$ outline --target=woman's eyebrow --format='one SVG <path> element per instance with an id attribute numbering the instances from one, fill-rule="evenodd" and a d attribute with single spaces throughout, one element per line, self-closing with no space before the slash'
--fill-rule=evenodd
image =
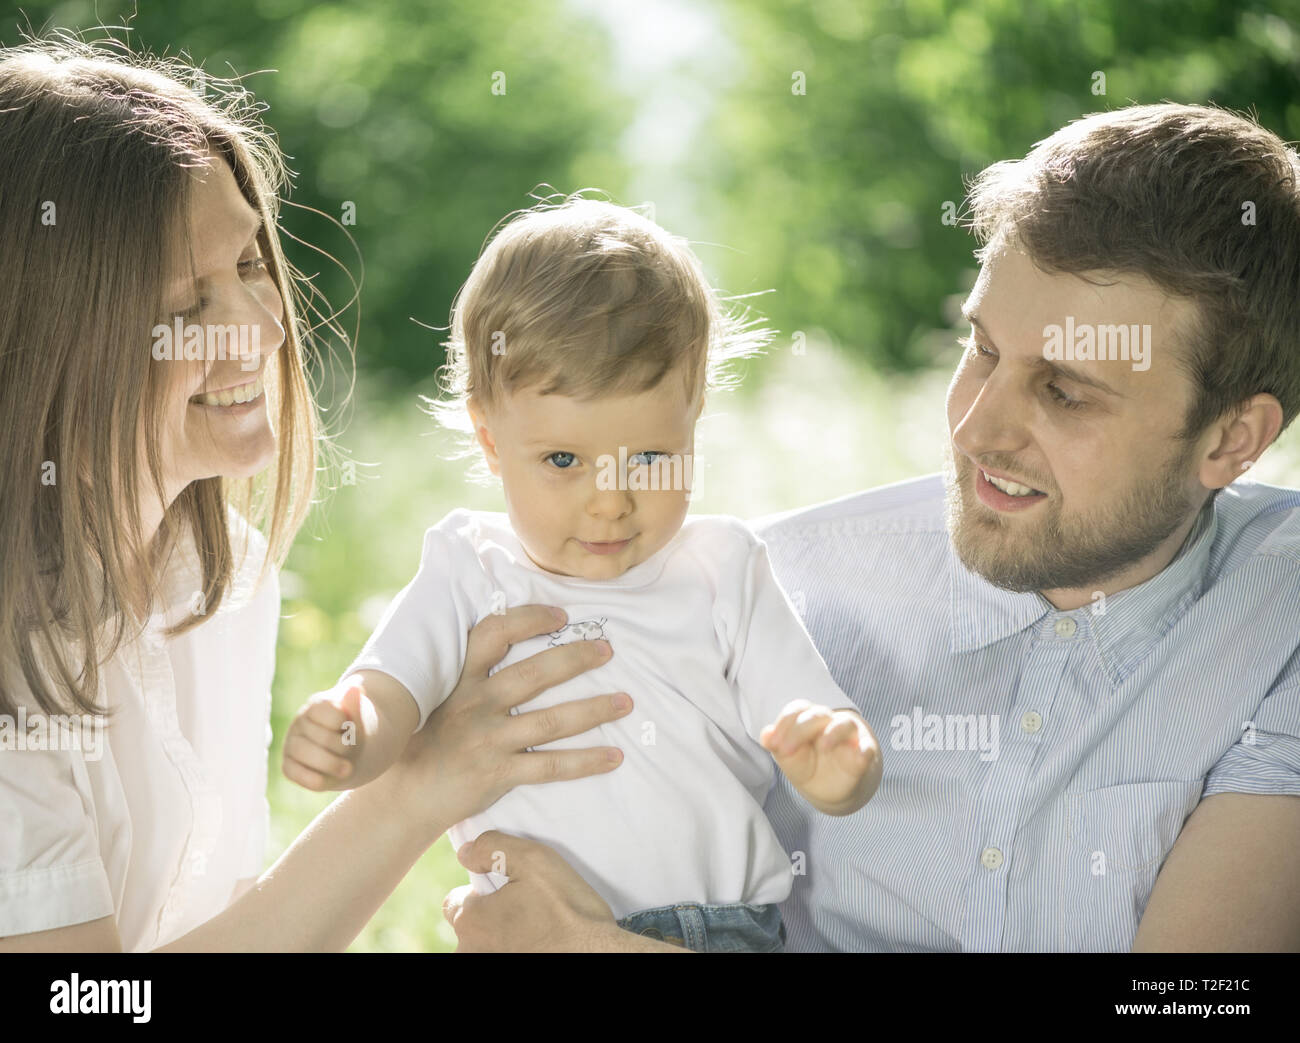
<path id="1" fill-rule="evenodd" d="M 243 232 L 243 237 L 241 241 L 241 251 L 249 246 L 262 228 L 261 218 L 251 209 L 247 209 L 240 212 L 241 220 L 238 226 Z"/>
<path id="2" fill-rule="evenodd" d="M 244 232 L 240 253 L 249 246 L 261 230 L 262 224 L 261 218 L 251 211 L 247 211 L 243 213 L 245 219 L 239 223 Z"/>
<path id="3" fill-rule="evenodd" d="M 241 222 L 241 227 L 248 230 L 239 252 L 243 252 L 256 239 L 262 228 L 262 219 L 250 209 L 242 213 L 246 220 Z M 172 282 L 173 292 L 180 293 L 193 284 L 189 277 L 191 273 L 185 271 Z M 207 277 L 205 272 L 197 271 L 193 273 L 196 279 Z"/>

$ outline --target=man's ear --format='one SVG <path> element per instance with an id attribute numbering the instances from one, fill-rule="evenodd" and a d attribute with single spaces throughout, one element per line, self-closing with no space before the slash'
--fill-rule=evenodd
<path id="1" fill-rule="evenodd" d="M 1202 462 L 1200 479 L 1204 487 L 1215 489 L 1225 487 L 1253 465 L 1278 436 L 1285 416 L 1279 401 L 1270 393 L 1258 393 L 1242 403 L 1233 420 L 1213 429 L 1212 438 L 1217 434 L 1218 440 L 1213 452 L 1209 453 Z"/>
<path id="2" fill-rule="evenodd" d="M 478 401 L 473 395 L 467 399 L 466 406 L 474 426 L 475 436 L 483 452 L 491 473 L 499 476 L 500 472 L 498 455 L 493 436 L 491 432 L 487 415 Z"/>

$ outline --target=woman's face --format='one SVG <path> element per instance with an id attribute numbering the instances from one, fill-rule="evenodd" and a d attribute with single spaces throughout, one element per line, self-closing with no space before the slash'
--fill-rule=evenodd
<path id="1" fill-rule="evenodd" d="M 188 206 L 194 256 L 193 279 L 183 253 L 172 269 L 176 274 L 164 291 L 171 328 L 156 327 L 153 332 L 153 364 L 168 367 L 161 450 L 167 496 L 173 498 L 192 481 L 217 476 L 242 479 L 263 470 L 271 461 L 276 447 L 262 381 L 269 378 L 268 361 L 284 343 L 283 302 L 256 240 L 261 221 L 240 192 L 227 161 L 209 152 L 209 167 L 198 170 Z"/>

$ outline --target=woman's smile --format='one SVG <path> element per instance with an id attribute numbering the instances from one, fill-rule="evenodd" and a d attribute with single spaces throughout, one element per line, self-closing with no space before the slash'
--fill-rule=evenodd
<path id="1" fill-rule="evenodd" d="M 262 376 L 258 375 L 254 380 L 218 391 L 201 393 L 191 397 L 190 404 L 210 411 L 235 415 L 241 415 L 251 412 L 264 401 L 264 388 Z"/>

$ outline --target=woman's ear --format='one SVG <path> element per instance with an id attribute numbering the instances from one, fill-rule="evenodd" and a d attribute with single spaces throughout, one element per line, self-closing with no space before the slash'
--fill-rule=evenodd
<path id="1" fill-rule="evenodd" d="M 487 415 L 478 401 L 473 395 L 466 400 L 466 406 L 474 426 L 475 436 L 483 452 L 491 473 L 499 476 L 500 472 L 498 455 L 493 436 L 491 432 Z"/>

